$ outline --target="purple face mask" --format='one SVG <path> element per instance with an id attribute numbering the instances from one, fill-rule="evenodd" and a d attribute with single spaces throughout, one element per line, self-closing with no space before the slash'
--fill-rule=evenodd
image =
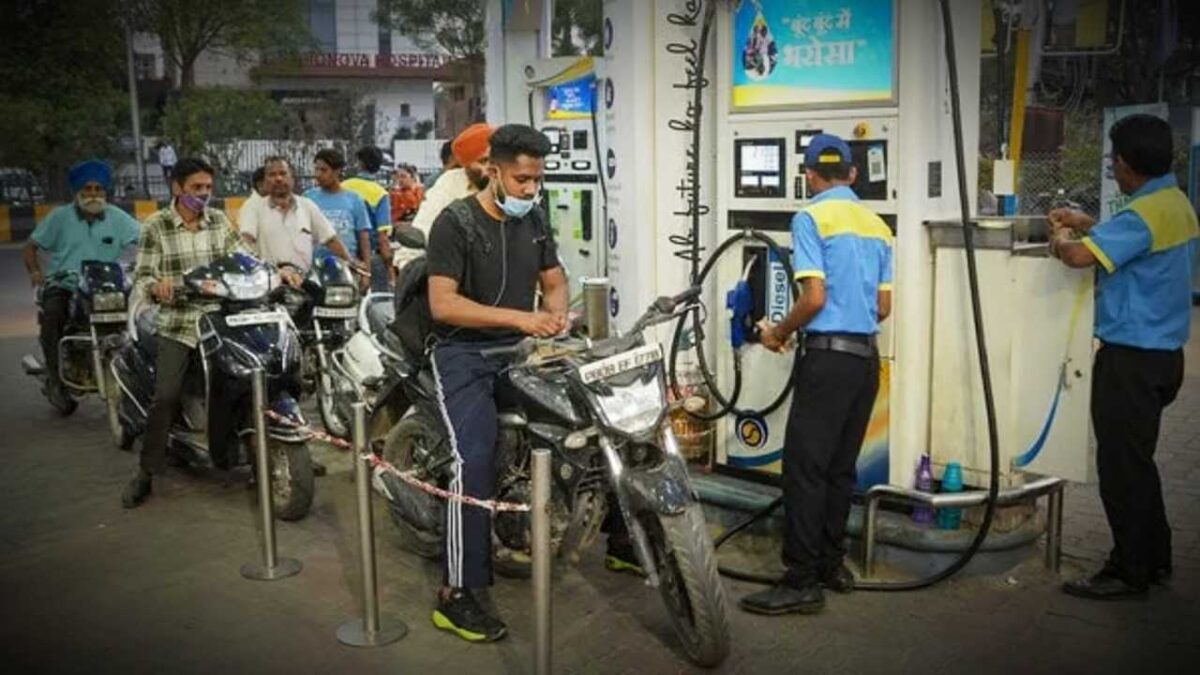
<path id="1" fill-rule="evenodd" d="M 179 204 L 187 209 L 196 213 L 202 213 L 209 202 L 210 195 L 205 195 L 201 196 L 185 194 L 180 194 L 178 199 Z"/>

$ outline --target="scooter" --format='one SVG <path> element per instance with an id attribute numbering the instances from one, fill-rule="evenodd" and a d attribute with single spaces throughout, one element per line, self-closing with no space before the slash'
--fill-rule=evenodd
<path id="1" fill-rule="evenodd" d="M 255 369 L 262 368 L 266 379 L 265 408 L 272 413 L 266 421 L 271 470 L 270 477 L 275 515 L 282 520 L 298 520 L 308 513 L 316 490 L 308 440 L 312 437 L 296 399 L 300 392 L 301 347 L 298 332 L 279 300 L 284 291 L 274 270 L 250 255 L 235 253 L 187 272 L 175 295 L 185 301 L 210 303 L 213 307 L 198 319 L 199 355 L 186 377 L 181 412 L 170 433 L 171 448 L 185 463 L 196 466 L 252 464 L 252 456 L 243 443 L 223 444 L 231 447 L 214 448 L 207 438 L 208 405 L 226 406 L 235 417 L 235 432 L 240 439 L 253 439 L 251 378 Z M 131 439 L 144 434 L 155 387 L 156 365 L 157 304 L 148 308 L 136 305 L 129 318 L 130 343 L 114 357 L 112 371 L 125 396 L 119 421 Z"/>
<path id="2" fill-rule="evenodd" d="M 624 336 L 594 341 L 576 337 L 522 341 L 513 347 L 485 350 L 484 357 L 509 360 L 509 367 L 498 380 L 499 430 L 495 456 L 497 500 L 528 503 L 531 493 L 530 452 L 535 446 L 552 450 L 551 538 L 557 555 L 572 560 L 597 537 L 611 504 L 617 505 L 649 584 L 658 588 L 687 656 L 702 667 L 718 665 L 729 653 L 727 604 L 702 510 L 669 422 L 662 346 L 644 341 L 644 330 L 693 310 L 700 290 L 697 286 L 673 298 L 660 297 Z M 455 459 L 437 403 L 433 373 L 426 367 L 401 379 L 397 392 L 412 408 L 388 434 L 381 454 L 394 468 L 445 489 L 451 481 Z M 386 496 L 403 547 L 431 559 L 443 552 L 444 503 L 385 471 L 378 471 L 376 484 Z M 494 535 L 506 549 L 529 554 L 531 538 L 528 513 L 500 512 L 494 518 Z"/>
<path id="3" fill-rule="evenodd" d="M 48 395 L 46 366 L 34 355 L 25 355 L 22 360 L 23 371 L 42 382 L 43 391 L 63 415 L 70 415 L 76 410 L 79 396 L 96 393 L 105 401 L 110 430 L 114 443 L 122 447 L 122 431 L 118 418 L 120 391 L 113 379 L 107 375 L 113 355 L 125 342 L 126 312 L 131 282 L 118 262 L 85 261 L 78 272 L 65 272 L 52 275 L 38 291 L 38 304 L 41 308 L 44 289 L 76 280 L 75 289 L 70 304 L 69 320 L 58 347 L 59 359 L 59 379 L 66 390 L 66 399 L 57 403 Z"/>

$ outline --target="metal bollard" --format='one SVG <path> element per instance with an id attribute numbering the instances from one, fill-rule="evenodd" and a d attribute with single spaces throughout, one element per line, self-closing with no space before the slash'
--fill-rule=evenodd
<path id="1" fill-rule="evenodd" d="M 551 452 L 545 448 L 532 450 L 532 488 L 531 511 L 532 545 L 532 581 L 535 618 L 534 673 L 538 675 L 548 675 L 551 671 L 551 574 L 550 523 Z"/>
<path id="2" fill-rule="evenodd" d="M 256 463 L 259 504 L 263 530 L 263 563 L 246 563 L 240 569 L 242 576 L 248 579 L 271 581 L 295 575 L 301 571 L 302 565 L 297 559 L 277 557 L 271 487 L 271 479 L 265 417 L 265 405 L 266 391 L 265 372 L 260 368 L 256 368 L 252 375 L 252 411 L 255 425 Z"/>
<path id="3" fill-rule="evenodd" d="M 381 627 L 378 605 L 376 560 L 375 556 L 369 463 L 364 457 L 367 445 L 365 426 L 365 403 L 357 402 L 353 404 L 354 413 L 353 428 L 353 446 L 360 543 L 361 569 L 363 581 L 363 618 L 350 620 L 340 626 L 336 633 L 338 641 L 349 646 L 366 647 L 382 646 L 397 641 L 408 633 L 408 626 L 400 618 L 389 617 L 387 628 Z"/>
<path id="4" fill-rule="evenodd" d="M 1065 483 L 1060 483 L 1056 488 L 1049 492 L 1047 502 L 1047 518 L 1045 563 L 1047 568 L 1053 572 L 1058 572 L 1060 568 L 1062 541 L 1062 525 L 1064 501 Z"/>

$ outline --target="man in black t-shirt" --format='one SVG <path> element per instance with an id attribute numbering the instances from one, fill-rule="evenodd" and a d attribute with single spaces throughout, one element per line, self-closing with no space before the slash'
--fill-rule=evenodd
<path id="1" fill-rule="evenodd" d="M 450 491 L 483 499 L 493 497 L 495 479 L 494 450 L 497 433 L 497 414 L 494 391 L 497 375 L 506 365 L 505 360 L 481 356 L 481 350 L 514 343 L 526 335 L 549 338 L 567 329 L 568 286 L 545 215 L 536 203 L 544 172 L 544 157 L 549 151 L 549 141 L 532 127 L 514 124 L 500 127 L 492 134 L 488 188 L 451 204 L 434 221 L 427 246 L 428 296 L 438 342 L 431 356 L 440 408 L 456 460 Z M 495 641 L 505 636 L 505 624 L 482 608 L 471 591 L 492 585 L 491 512 L 450 500 L 446 510 L 445 577 L 433 615 L 434 624 L 469 641 Z M 542 289 L 541 307 L 535 305 L 538 285 Z"/>

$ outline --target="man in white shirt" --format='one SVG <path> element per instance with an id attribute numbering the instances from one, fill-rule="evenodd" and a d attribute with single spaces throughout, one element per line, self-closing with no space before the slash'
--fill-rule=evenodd
<path id="1" fill-rule="evenodd" d="M 239 229 L 243 241 L 262 259 L 278 266 L 284 281 L 298 287 L 312 263 L 314 250 L 321 244 L 362 272 L 362 266 L 355 261 L 320 208 L 310 199 L 293 193 L 294 181 L 290 165 L 284 157 L 269 157 L 264 164 L 267 197 L 252 204 L 247 203 L 240 215 Z"/>

